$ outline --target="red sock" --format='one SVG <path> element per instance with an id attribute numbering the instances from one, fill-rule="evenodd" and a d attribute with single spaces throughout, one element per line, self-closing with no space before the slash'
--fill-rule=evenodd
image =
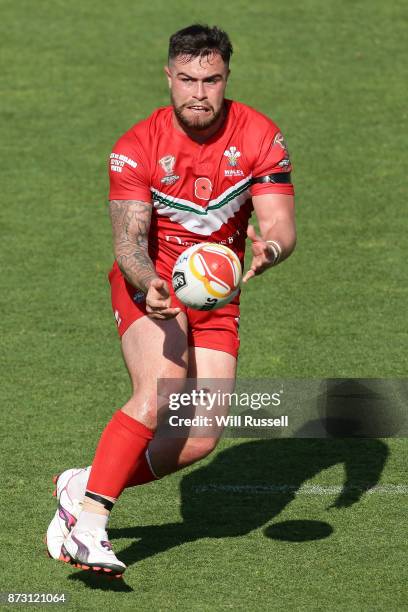
<path id="1" fill-rule="evenodd" d="M 87 489 L 97 494 L 117 498 L 126 486 L 131 476 L 135 475 L 140 464 L 146 461 L 145 454 L 148 444 L 153 436 L 153 432 L 139 421 L 118 410 L 113 416 L 103 432 L 97 447 L 88 483 Z"/>
<path id="2" fill-rule="evenodd" d="M 157 479 L 157 478 L 153 473 L 149 463 L 146 456 L 146 452 L 145 452 L 134 472 L 131 475 L 126 485 L 126 489 L 127 488 L 144 484 L 151 482 Z"/>

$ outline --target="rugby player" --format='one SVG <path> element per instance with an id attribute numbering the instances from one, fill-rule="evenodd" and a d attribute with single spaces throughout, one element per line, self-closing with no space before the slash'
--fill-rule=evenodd
<path id="1" fill-rule="evenodd" d="M 115 262 L 109 275 L 113 310 L 121 340 L 124 359 L 132 384 L 132 394 L 124 406 L 114 414 L 101 436 L 91 468 L 65 470 L 57 479 L 58 508 L 47 532 L 47 545 L 50 555 L 81 567 L 121 576 L 126 567 L 114 554 L 106 532 L 109 514 L 124 488 L 151 482 L 197 461 L 209 454 L 217 444 L 218 436 L 192 437 L 182 440 L 155 437 L 157 418 L 157 378 L 179 379 L 181 389 L 185 378 L 230 379 L 232 387 L 235 376 L 238 349 L 239 298 L 215 312 L 190 310 L 177 300 L 171 285 L 172 267 L 179 254 L 192 244 L 207 241 L 225 244 L 234 250 L 243 263 L 246 236 L 251 240 L 252 262 L 244 277 L 244 282 L 285 260 L 293 251 L 296 239 L 291 164 L 283 136 L 274 122 L 249 106 L 225 98 L 232 48 L 228 35 L 217 27 L 193 25 L 175 33 L 170 39 L 168 62 L 165 71 L 170 91 L 171 105 L 157 110 L 126 132 L 117 142 L 110 157 L 110 215 L 112 224 Z M 260 236 L 248 222 L 253 210 L 258 218 Z"/>

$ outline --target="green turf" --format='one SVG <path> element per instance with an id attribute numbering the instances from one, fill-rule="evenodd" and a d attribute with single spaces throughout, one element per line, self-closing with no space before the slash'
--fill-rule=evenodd
<path id="1" fill-rule="evenodd" d="M 90 461 L 99 434 L 112 411 L 126 399 L 129 389 L 110 309 L 106 273 L 112 260 L 106 205 L 106 159 L 117 136 L 169 98 L 162 72 L 169 34 L 194 20 L 221 24 L 230 34 L 235 46 L 229 95 L 271 115 L 285 133 L 294 162 L 299 234 L 297 251 L 286 264 L 249 284 L 242 297 L 240 377 L 403 377 L 407 375 L 406 335 L 406 202 L 404 143 L 407 122 L 403 58 L 407 55 L 405 2 L 297 0 L 287 3 L 236 0 L 232 3 L 135 2 L 0 0 L 2 49 L 0 77 L 2 208 L 0 224 L 3 235 L 1 393 L 2 416 L 0 590 L 69 592 L 71 609 L 212 610 L 235 609 L 278 610 L 404 610 L 408 605 L 404 591 L 406 494 L 385 493 L 365 494 L 350 507 L 327 509 L 336 495 L 302 495 L 250 492 L 241 495 L 221 489 L 223 484 L 300 484 L 342 485 L 346 466 L 354 466 L 356 490 L 370 479 L 381 484 L 406 484 L 407 447 L 406 440 L 360 441 L 226 441 L 202 464 L 158 483 L 125 493 L 113 516 L 111 536 L 119 556 L 130 564 L 125 586 L 107 584 L 44 558 L 41 538 L 54 508 L 49 478 L 55 470 Z M 297 542 L 288 541 L 292 524 L 283 521 L 299 521 Z M 199 491 L 205 483 L 222 485 L 220 490 Z"/>

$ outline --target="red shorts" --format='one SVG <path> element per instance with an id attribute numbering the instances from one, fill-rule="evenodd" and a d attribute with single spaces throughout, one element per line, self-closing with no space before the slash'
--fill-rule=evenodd
<path id="1" fill-rule="evenodd" d="M 186 314 L 188 322 L 188 342 L 189 346 L 209 348 L 226 352 L 237 358 L 240 343 L 238 334 L 239 320 L 239 305 L 231 303 L 215 311 L 199 311 L 188 308 L 178 300 L 173 291 L 171 280 L 161 275 L 168 283 L 171 293 L 171 306 L 180 308 Z M 144 293 L 136 289 L 125 280 L 116 262 L 115 262 L 109 274 L 109 279 L 111 286 L 111 293 L 112 307 L 118 328 L 119 335 L 122 336 L 133 322 L 146 315 L 145 300 Z"/>

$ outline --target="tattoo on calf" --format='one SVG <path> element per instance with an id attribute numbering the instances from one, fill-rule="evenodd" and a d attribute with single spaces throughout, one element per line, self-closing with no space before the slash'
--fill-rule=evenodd
<path id="1" fill-rule="evenodd" d="M 110 216 L 112 225 L 115 256 L 119 267 L 127 280 L 134 286 L 139 288 L 146 293 L 151 280 L 157 277 L 156 271 L 148 252 L 148 239 L 151 219 L 152 207 L 150 203 L 136 200 L 111 200 L 110 205 Z"/>

